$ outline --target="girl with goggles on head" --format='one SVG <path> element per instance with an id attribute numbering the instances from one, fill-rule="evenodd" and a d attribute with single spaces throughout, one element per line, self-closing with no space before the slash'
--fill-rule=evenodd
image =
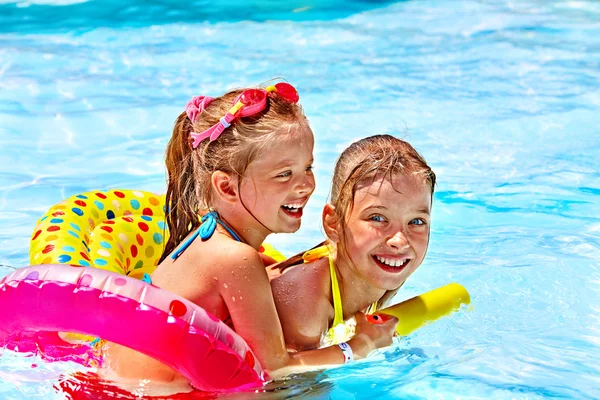
<path id="1" fill-rule="evenodd" d="M 303 209 L 316 186 L 312 170 L 314 141 L 313 134 L 299 104 L 297 91 L 286 82 L 265 88 L 230 92 L 218 98 L 197 97 L 188 103 L 186 111 L 179 116 L 166 152 L 168 175 L 167 203 L 169 207 L 167 214 L 170 237 L 158 267 L 151 277 L 153 284 L 189 299 L 229 325 L 246 340 L 271 378 L 275 379 L 289 373 L 319 366 L 344 363 L 352 352 L 356 358 L 363 358 L 373 349 L 389 345 L 397 320 L 378 325 L 363 324 L 356 337 L 342 346 L 297 353 L 287 353 L 267 273 L 258 251 L 265 238 L 272 233 L 291 233 L 299 230 Z M 183 379 L 177 372 L 155 360 L 115 344 L 110 344 L 108 351 L 110 369 L 121 377 L 171 381 Z"/>

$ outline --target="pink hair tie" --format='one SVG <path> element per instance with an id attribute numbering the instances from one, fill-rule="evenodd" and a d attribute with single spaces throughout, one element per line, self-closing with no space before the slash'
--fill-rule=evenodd
<path id="1" fill-rule="evenodd" d="M 195 96 L 187 103 L 185 109 L 188 117 L 192 123 L 196 122 L 197 116 L 209 106 L 213 102 L 214 98 L 206 96 Z"/>

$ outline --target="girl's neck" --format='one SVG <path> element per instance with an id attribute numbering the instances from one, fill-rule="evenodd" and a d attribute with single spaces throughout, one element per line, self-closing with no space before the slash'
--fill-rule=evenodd
<path id="1" fill-rule="evenodd" d="M 359 311 L 363 311 L 372 304 L 380 299 L 386 292 L 384 289 L 380 289 L 375 287 L 361 277 L 355 272 L 355 268 L 349 260 L 338 252 L 334 256 L 334 262 L 341 295 L 344 315 L 344 319 L 352 317 Z"/>
<path id="2" fill-rule="evenodd" d="M 215 209 L 223 221 L 240 236 L 243 241 L 258 251 L 268 234 L 260 227 L 255 227 L 256 223 L 251 218 L 236 212 L 235 209 L 231 209 L 226 207 L 221 207 L 223 210 Z"/>

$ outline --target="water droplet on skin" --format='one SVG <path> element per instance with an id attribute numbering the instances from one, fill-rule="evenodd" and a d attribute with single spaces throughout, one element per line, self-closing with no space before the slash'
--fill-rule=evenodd
<path id="1" fill-rule="evenodd" d="M 236 299 L 233 295 L 232 297 L 232 301 L 235 302 L 236 300 Z"/>
<path id="2" fill-rule="evenodd" d="M 228 288 L 228 286 L 225 282 L 223 285 L 224 288 Z"/>
<path id="3" fill-rule="evenodd" d="M 244 257 L 243 255 L 243 259 L 246 260 L 249 258 L 245 256 Z"/>

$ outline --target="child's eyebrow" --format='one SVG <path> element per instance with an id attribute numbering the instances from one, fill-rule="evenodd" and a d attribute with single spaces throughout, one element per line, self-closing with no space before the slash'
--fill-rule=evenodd
<path id="1" fill-rule="evenodd" d="M 428 215 L 430 214 L 430 210 L 427 208 L 420 208 L 422 209 L 418 209 L 417 212 L 420 213 L 428 214 Z"/>

